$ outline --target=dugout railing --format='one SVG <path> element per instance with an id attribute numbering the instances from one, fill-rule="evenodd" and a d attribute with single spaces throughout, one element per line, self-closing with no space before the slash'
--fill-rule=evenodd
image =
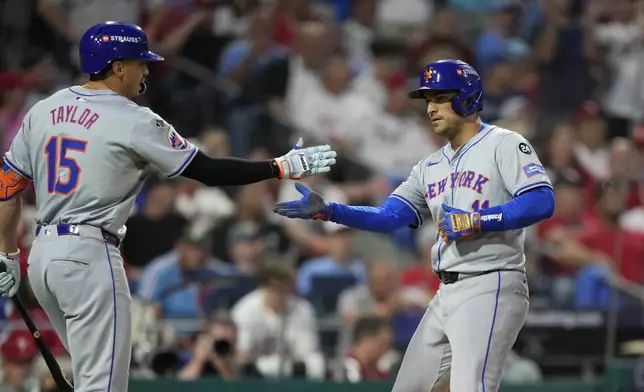
<path id="1" fill-rule="evenodd" d="M 196 381 L 180 381 L 172 379 L 158 379 L 154 380 L 131 380 L 129 392 L 203 392 L 207 391 L 228 392 L 255 392 L 260 390 L 266 392 L 391 392 L 391 382 L 338 383 L 332 382 L 311 382 L 299 380 L 277 381 L 224 381 L 216 379 L 204 379 Z M 531 384 L 504 384 L 500 392 L 637 392 L 644 391 L 644 383 L 641 382 L 639 360 L 630 361 L 619 361 L 611 365 L 603 378 L 595 381 L 550 381 Z"/>

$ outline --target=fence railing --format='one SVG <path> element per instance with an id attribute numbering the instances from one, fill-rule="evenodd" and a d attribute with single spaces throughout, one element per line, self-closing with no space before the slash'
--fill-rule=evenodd
<path id="1" fill-rule="evenodd" d="M 392 382 L 337 383 L 331 382 L 312 382 L 296 380 L 282 381 L 261 380 L 235 381 L 224 381 L 216 379 L 205 379 L 187 382 L 169 379 L 161 379 L 157 380 L 131 380 L 129 392 L 173 392 L 177 391 L 188 392 L 202 392 L 206 391 L 229 392 L 293 392 L 391 392 Z M 635 366 L 635 362 L 617 362 L 608 369 L 604 378 L 596 381 L 553 381 L 516 385 L 506 384 L 502 386 L 501 392 L 635 392 L 638 384 L 634 379 L 633 375 Z"/>

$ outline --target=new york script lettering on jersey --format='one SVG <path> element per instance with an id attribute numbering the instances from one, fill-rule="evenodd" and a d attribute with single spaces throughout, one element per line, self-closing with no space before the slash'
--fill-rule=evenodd
<path id="1" fill-rule="evenodd" d="M 149 109 L 139 106 L 130 100 L 111 91 L 86 89 L 79 85 L 60 91 L 34 105 L 25 117 L 22 126 L 5 155 L 5 162 L 20 175 L 33 181 L 36 193 L 37 210 L 36 221 L 43 224 L 88 224 L 116 233 L 125 224 L 137 196 L 152 167 L 156 167 L 164 176 L 174 177 L 180 174 L 196 154 L 196 147 L 181 137 L 173 127 Z"/>
<path id="2" fill-rule="evenodd" d="M 418 226 L 422 225 L 425 217 L 433 217 L 435 222 L 445 213 L 441 204 L 472 212 L 503 204 L 524 192 L 543 186 L 553 188 L 544 168 L 529 142 L 516 132 L 483 123 L 479 133 L 454 152 L 449 144 L 416 165 L 406 181 L 391 194 L 406 203 L 417 213 Z M 481 233 L 473 237 L 445 243 L 437 236 L 432 251 L 432 262 L 434 270 L 441 270 L 468 273 L 477 273 L 498 269 L 509 269 L 524 270 L 525 257 L 524 252 L 525 231 L 521 229 L 502 232 Z M 492 216 L 487 219 L 502 219 Z"/>

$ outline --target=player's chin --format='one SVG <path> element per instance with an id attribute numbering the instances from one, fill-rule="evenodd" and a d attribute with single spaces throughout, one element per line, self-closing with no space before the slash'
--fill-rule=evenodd
<path id="1" fill-rule="evenodd" d="M 441 136 L 445 135 L 447 133 L 448 127 L 445 121 L 443 120 L 434 120 L 436 121 L 432 121 L 432 128 L 436 134 L 440 135 Z"/>

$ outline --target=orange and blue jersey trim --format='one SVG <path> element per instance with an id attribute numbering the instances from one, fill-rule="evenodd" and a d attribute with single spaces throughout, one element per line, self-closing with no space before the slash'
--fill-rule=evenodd
<path id="1" fill-rule="evenodd" d="M 5 201 L 14 197 L 25 189 L 26 189 L 30 181 L 27 177 L 22 175 L 19 171 L 15 170 L 13 166 L 7 163 L 7 159 L 5 158 L 0 171 L 0 201 Z"/>

